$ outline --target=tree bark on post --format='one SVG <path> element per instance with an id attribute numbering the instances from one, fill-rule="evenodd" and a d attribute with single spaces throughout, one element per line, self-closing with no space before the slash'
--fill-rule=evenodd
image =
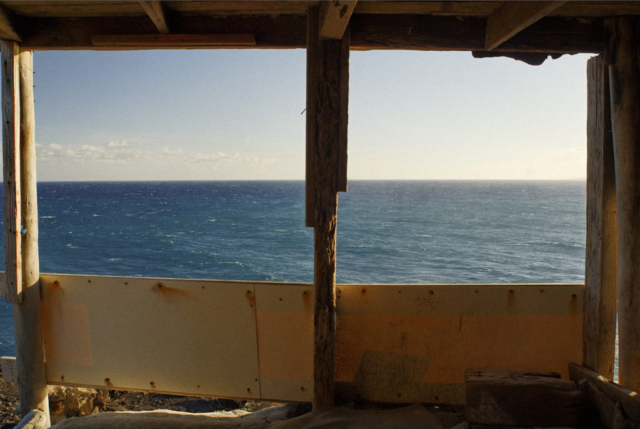
<path id="1" fill-rule="evenodd" d="M 619 383 L 632 391 L 640 390 L 640 62 L 640 21 L 636 18 L 625 18 L 607 19 L 608 46 L 606 56 L 609 66 L 612 124 L 614 148 L 617 209 L 618 247 L 618 313 L 619 335 Z"/>
<path id="2" fill-rule="evenodd" d="M 585 275 L 586 290 L 584 332 L 584 365 L 609 379 L 613 379 L 614 371 L 617 304 L 617 247 L 615 177 L 610 104 L 608 67 L 601 55 L 589 60 L 587 64 L 588 86 L 587 159 L 587 229 Z"/>
<path id="3" fill-rule="evenodd" d="M 318 40 L 318 9 L 310 6 L 308 14 L 308 66 L 314 70 L 308 70 L 308 114 L 307 131 L 307 164 L 312 166 L 310 177 L 313 181 L 312 192 L 313 204 L 306 207 L 313 213 L 312 219 L 314 230 L 314 291 L 315 295 L 314 316 L 314 409 L 331 408 L 334 404 L 335 329 L 336 325 L 335 303 L 336 239 L 338 191 L 346 188 L 346 139 L 348 99 L 349 40 L 348 28 L 342 40 Z"/>

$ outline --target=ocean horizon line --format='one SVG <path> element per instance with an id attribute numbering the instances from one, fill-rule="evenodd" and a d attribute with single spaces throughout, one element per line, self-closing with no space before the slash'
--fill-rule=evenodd
<path id="1" fill-rule="evenodd" d="M 241 183 L 256 182 L 305 182 L 305 179 L 173 179 L 169 180 L 165 179 L 146 179 L 142 180 L 38 180 L 37 183 L 177 183 L 181 182 L 188 183 L 195 183 L 200 182 L 204 183 L 211 182 L 237 182 Z M 562 179 L 350 179 L 349 182 L 586 182 L 586 177 L 582 178 Z"/>

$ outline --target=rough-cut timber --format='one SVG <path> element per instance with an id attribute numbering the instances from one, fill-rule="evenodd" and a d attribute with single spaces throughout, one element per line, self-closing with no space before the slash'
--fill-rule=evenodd
<path id="1" fill-rule="evenodd" d="M 7 287 L 6 302 L 11 303 L 19 303 L 22 299 L 22 279 L 21 228 L 20 164 L 20 104 L 19 47 L 16 42 L 0 41 L 0 48 L 2 52 L 2 105 L 3 127 L 3 162 L 4 184 L 4 235 L 6 279 Z"/>
<path id="2" fill-rule="evenodd" d="M 316 160 L 315 155 L 317 124 L 316 106 L 317 104 L 317 79 L 316 75 L 318 70 L 318 28 L 319 12 L 318 7 L 310 7 L 308 11 L 307 38 L 307 47 L 306 51 L 307 55 L 306 98 L 306 148 L 305 191 L 305 227 L 313 227 L 315 222 L 315 184 L 316 180 L 315 169 Z"/>
<path id="3" fill-rule="evenodd" d="M 318 40 L 315 78 L 316 76 L 316 132 L 314 177 L 315 175 L 314 268 L 315 305 L 314 310 L 314 409 L 330 408 L 334 405 L 335 306 L 336 234 L 337 218 L 337 200 L 340 151 L 341 147 L 341 133 L 346 115 L 342 107 L 347 97 L 343 92 L 349 90 L 344 84 L 345 67 L 348 67 L 348 48 L 349 38 L 347 34 L 342 40 Z"/>
<path id="4" fill-rule="evenodd" d="M 140 1 L 141 5 L 160 33 L 165 34 L 169 34 L 170 32 L 169 27 L 167 23 L 167 19 L 162 2 L 157 0 L 151 1 Z"/>
<path id="5" fill-rule="evenodd" d="M 586 292 L 584 338 L 584 365 L 609 378 L 613 378 L 615 357 L 615 346 L 617 303 L 617 242 L 616 219 L 615 174 L 611 128 L 611 120 L 608 67 L 601 56 L 589 60 L 587 65 L 588 85 L 587 154 L 587 230 L 585 272 Z"/>
<path id="6" fill-rule="evenodd" d="M 319 10 L 320 14 L 319 37 L 322 40 L 328 39 L 339 40 L 344 36 L 350 18 L 358 1 L 334 0 L 320 2 Z"/>
<path id="7" fill-rule="evenodd" d="M 563 5 L 564 1 L 515 1 L 510 2 L 505 2 L 487 18 L 487 22 L 485 46 L 486 50 L 492 50 L 559 7 Z"/>
<path id="8" fill-rule="evenodd" d="M 626 415 L 640 423 L 640 398 L 636 392 L 626 389 L 595 372 L 587 368 L 574 364 L 569 364 L 569 372 L 571 380 L 578 382 L 583 380 L 587 380 L 593 383 L 605 394 L 620 404 Z"/>
<path id="9" fill-rule="evenodd" d="M 92 37 L 92 43 L 97 47 L 104 47 L 124 49 L 156 49 L 177 48 L 190 49 L 221 48 L 219 47 L 230 48 L 250 47 L 256 45 L 255 35 L 251 34 L 182 34 L 148 35 L 96 35 Z"/>
<path id="10" fill-rule="evenodd" d="M 636 18 L 617 18 L 607 22 L 610 46 L 607 58 L 611 62 L 609 72 L 611 99 L 611 112 L 614 148 L 617 209 L 618 249 L 618 313 L 619 335 L 619 379 L 621 385 L 635 391 L 640 391 L 640 184 L 640 21 Z"/>
<path id="11" fill-rule="evenodd" d="M 21 167 L 21 209 L 23 230 L 22 239 L 22 277 L 24 285 L 22 303 L 13 305 L 16 354 L 18 366 L 18 384 L 22 416 L 35 408 L 42 410 L 46 417 L 46 427 L 49 427 L 49 407 L 44 358 L 41 317 L 40 296 L 40 280 L 38 246 L 38 227 L 35 134 L 35 123 L 33 85 L 33 52 L 24 51 L 19 54 L 20 72 L 20 99 L 15 101 L 20 103 L 21 121 L 20 145 Z"/>
<path id="12" fill-rule="evenodd" d="M 465 413 L 466 421 L 472 424 L 517 426 L 572 427 L 576 426 L 581 403 L 581 394 L 574 382 L 561 379 L 558 374 L 548 373 L 520 373 L 502 370 L 471 370 L 466 372 L 465 387 L 466 394 Z"/>
<path id="13" fill-rule="evenodd" d="M 441 16 L 398 14 L 389 15 L 367 14 L 353 14 L 351 18 L 351 50 L 382 49 L 433 50 L 444 51 L 485 50 L 485 19 L 480 17 L 470 17 L 460 20 L 451 16 Z M 157 29 L 148 17 L 144 16 L 98 17 L 78 19 L 68 18 L 29 18 L 22 30 L 23 47 L 39 50 L 64 49 L 109 49 L 105 46 L 97 47 L 92 44 L 92 37 L 98 35 L 157 34 Z M 235 15 L 224 17 L 206 15 L 188 16 L 176 14 L 172 16 L 171 29 L 174 34 L 201 34 L 246 33 L 255 34 L 257 48 L 306 48 L 306 15 L 256 16 L 241 16 Z M 571 20 L 547 16 L 498 47 L 494 51 L 517 52 L 576 53 L 580 52 L 599 53 L 604 50 L 601 20 Z"/>

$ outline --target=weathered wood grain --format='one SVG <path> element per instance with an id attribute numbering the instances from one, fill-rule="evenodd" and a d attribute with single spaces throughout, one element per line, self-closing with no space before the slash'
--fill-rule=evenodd
<path id="1" fill-rule="evenodd" d="M 601 56 L 589 60 L 587 65 L 588 85 L 587 160 L 587 230 L 585 272 L 586 292 L 584 337 L 584 365 L 609 378 L 613 377 L 614 370 L 617 305 L 617 240 L 616 217 L 615 174 L 611 128 L 611 120 L 608 67 Z"/>
<path id="2" fill-rule="evenodd" d="M 4 228 L 5 266 L 7 289 L 6 301 L 10 303 L 18 303 L 22 301 L 22 283 L 21 220 L 20 169 L 20 86 L 19 63 L 19 47 L 18 43 L 2 40 L 0 44 L 2 52 L 2 103 L 3 125 L 4 211 Z"/>
<path id="3" fill-rule="evenodd" d="M 165 34 L 169 34 L 170 32 L 169 27 L 167 23 L 167 17 L 162 2 L 157 0 L 151 1 L 140 1 L 140 4 L 143 8 L 156 27 L 160 33 Z"/>
<path id="4" fill-rule="evenodd" d="M 18 366 L 18 385 L 22 416 L 24 416 L 32 409 L 41 409 L 46 416 L 47 426 L 49 425 L 49 407 L 44 358 L 41 312 L 39 259 L 38 248 L 38 221 L 37 198 L 34 97 L 33 90 L 33 53 L 25 50 L 19 54 L 20 74 L 20 104 L 21 122 L 20 145 L 21 190 L 22 242 L 21 248 L 22 260 L 23 299 L 21 304 L 14 304 L 13 308 L 16 355 Z"/>
<path id="5" fill-rule="evenodd" d="M 640 58 L 638 48 L 640 44 L 640 21 L 636 18 L 617 18 L 607 21 L 607 26 L 610 49 L 606 57 L 610 62 L 609 73 L 611 100 L 611 112 L 615 166 L 618 242 L 618 293 L 619 357 L 619 379 L 622 386 L 635 391 L 640 390 L 640 287 L 640 184 Z"/>
<path id="6" fill-rule="evenodd" d="M 582 395 L 575 382 L 539 373 L 524 373 L 502 370 L 468 370 L 465 377 L 466 400 L 465 405 L 465 419 L 471 424 L 516 426 L 521 427 L 532 426 L 575 427 L 578 419 Z"/>
<path id="7" fill-rule="evenodd" d="M 630 417 L 640 423 L 640 398 L 636 392 L 629 390 L 593 371 L 580 365 L 569 364 L 569 372 L 571 380 L 578 382 L 582 380 L 587 380 L 593 383 L 607 396 L 620 403 L 625 413 Z"/>
<path id="8" fill-rule="evenodd" d="M 305 165 L 305 227 L 313 227 L 315 223 L 315 211 L 316 203 L 315 198 L 316 176 L 315 170 L 316 164 L 317 126 L 317 112 L 316 114 L 317 100 L 318 44 L 319 37 L 318 32 L 319 11 L 317 7 L 310 7 L 308 11 L 306 58 L 306 142 Z"/>
<path id="9" fill-rule="evenodd" d="M 391 49 L 453 51 L 484 50 L 486 19 L 479 17 L 471 17 L 460 20 L 453 16 L 354 14 L 351 18 L 351 50 Z M 97 17 L 79 19 L 63 18 L 29 18 L 22 31 L 23 47 L 38 50 L 65 49 L 127 49 L 123 47 L 94 46 L 91 37 L 98 35 L 154 34 L 158 31 L 149 18 L 145 16 Z M 245 33 L 256 34 L 256 48 L 306 48 L 306 17 L 298 15 L 260 16 L 241 16 L 235 15 L 224 17 L 205 15 L 188 16 L 174 15 L 171 23 L 173 34 L 241 34 Z M 586 52 L 599 53 L 604 50 L 601 20 L 568 20 L 564 18 L 546 17 L 529 27 L 498 47 L 493 51 L 516 52 L 570 53 Z"/>
<path id="10" fill-rule="evenodd" d="M 320 14 L 319 35 L 320 40 L 329 39 L 338 40 L 343 38 L 351 16 L 358 0 L 349 1 L 345 0 L 330 0 L 320 2 L 319 11 Z"/>
<path id="11" fill-rule="evenodd" d="M 242 47 L 250 47 L 256 45 L 255 35 L 251 34 L 175 34 L 153 35 L 146 34 L 144 35 L 96 35 L 92 37 L 92 42 L 96 47 L 123 48 L 154 49 L 164 49 L 174 47 L 187 48 L 199 48 L 197 49 L 223 47 L 227 48 Z"/>
<path id="12" fill-rule="evenodd" d="M 515 2 L 505 2 L 490 15 L 488 16 L 487 21 L 485 48 L 488 50 L 492 50 L 507 40 L 511 38 L 565 3 L 564 1 L 519 1 Z"/>
<path id="13" fill-rule="evenodd" d="M 334 405 L 335 307 L 336 235 L 337 219 L 337 173 L 340 132 L 340 77 L 342 41 L 318 41 L 317 84 L 317 99 L 316 110 L 317 124 L 315 154 L 315 210 L 314 233 L 314 291 L 315 295 L 314 316 L 314 409 L 330 408 Z"/>

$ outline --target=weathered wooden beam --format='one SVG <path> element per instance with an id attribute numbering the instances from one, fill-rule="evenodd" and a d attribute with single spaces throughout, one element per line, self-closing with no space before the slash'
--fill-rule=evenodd
<path id="1" fill-rule="evenodd" d="M 20 303 L 22 299 L 22 263 L 21 240 L 21 206 L 20 183 L 20 82 L 19 65 L 19 45 L 15 42 L 1 40 L 0 47 L 2 54 L 2 102 L 3 124 L 4 210 L 5 269 L 7 287 L 6 302 L 11 303 Z"/>
<path id="2" fill-rule="evenodd" d="M 140 1 L 141 5 L 160 33 L 165 34 L 169 34 L 170 32 L 165 11 L 162 2 L 157 0 L 151 1 Z"/>
<path id="3" fill-rule="evenodd" d="M 319 10 L 320 16 L 320 21 L 319 36 L 320 40 L 329 39 L 337 40 L 342 39 L 354 9 L 358 1 L 337 0 L 321 1 Z"/>
<path id="4" fill-rule="evenodd" d="M 94 46 L 101 47 L 135 49 L 150 49 L 181 48 L 210 48 L 223 47 L 227 48 L 240 47 L 249 47 L 257 45 L 254 34 L 169 34 L 163 35 L 151 34 L 133 35 L 96 35 L 92 37 L 92 42 Z"/>
<path id="5" fill-rule="evenodd" d="M 618 246 L 618 315 L 619 337 L 619 379 L 622 386 L 635 391 L 640 391 L 640 287 L 640 207 L 640 59 L 638 49 L 640 45 L 640 20 L 636 18 L 617 18 L 607 21 L 607 30 L 609 34 L 609 46 L 606 58 L 610 63 L 609 74 L 611 101 L 611 116 L 614 151 L 617 210 Z"/>
<path id="6" fill-rule="evenodd" d="M 589 60 L 587 64 L 588 86 L 587 149 L 587 228 L 585 269 L 586 295 L 584 331 L 584 365 L 609 378 L 613 378 L 614 371 L 617 304 L 617 247 L 615 173 L 611 121 L 608 68 L 601 55 Z"/>
<path id="7" fill-rule="evenodd" d="M 309 31 L 309 55 L 315 57 L 308 60 L 308 64 L 316 69 L 308 73 L 315 78 L 315 96 L 311 96 L 311 100 L 315 99 L 315 118 L 310 118 L 308 124 L 316 130 L 308 135 L 315 139 L 310 141 L 307 150 L 312 152 L 314 189 L 313 217 L 314 239 L 314 392 L 313 404 L 314 409 L 331 408 L 334 404 L 335 374 L 335 304 L 336 237 L 337 215 L 337 194 L 339 190 L 339 178 L 341 151 L 346 149 L 346 141 L 341 137 L 346 136 L 346 126 L 348 95 L 348 87 L 345 83 L 348 79 L 349 34 L 347 32 L 341 40 L 319 40 L 314 44 L 315 31 Z M 318 26 L 318 36 L 320 31 L 319 14 L 312 7 L 309 12 L 309 26 Z"/>
<path id="8" fill-rule="evenodd" d="M 620 403 L 625 413 L 630 417 L 640 423 L 640 396 L 634 391 L 625 388 L 613 382 L 599 374 L 585 367 L 575 364 L 569 364 L 569 372 L 571 380 L 578 382 L 582 380 L 587 380 L 592 382 L 604 393 L 611 398 Z"/>
<path id="9" fill-rule="evenodd" d="M 17 27 L 15 23 L 12 15 L 7 9 L 0 5 L 0 39 L 5 40 L 17 41 L 20 42 L 21 38 L 16 29 Z"/>
<path id="10" fill-rule="evenodd" d="M 565 3 L 564 1 L 519 1 L 517 2 L 505 2 L 487 18 L 485 49 L 492 50 L 498 46 L 545 16 Z"/>
<path id="11" fill-rule="evenodd" d="M 460 20 L 452 16 L 353 14 L 350 21 L 351 33 L 351 50 L 391 49 L 451 51 L 484 50 L 484 43 L 486 20 L 479 17 L 471 17 Z M 137 17 L 106 17 L 76 19 L 66 18 L 26 18 L 23 28 L 23 47 L 36 50 L 75 49 L 117 50 L 130 48 L 104 45 L 95 47 L 91 39 L 97 35 L 110 35 L 153 34 L 158 31 L 147 16 Z M 292 15 L 281 15 L 273 18 L 264 16 L 186 16 L 178 14 L 172 18 L 172 33 L 180 34 L 255 34 L 257 48 L 306 48 L 306 16 Z M 571 20 L 547 17 L 526 29 L 494 50 L 500 52 L 587 53 L 601 53 L 604 49 L 601 20 Z"/>
<path id="12" fill-rule="evenodd" d="M 307 66 L 306 85 L 306 153 L 305 186 L 305 227 L 313 227 L 315 223 L 315 199 L 316 177 L 315 168 L 316 164 L 317 126 L 317 116 L 316 112 L 317 100 L 318 42 L 318 26 L 319 14 L 318 7 L 310 7 L 308 11 L 307 38 L 307 47 L 306 54 Z"/>
<path id="13" fill-rule="evenodd" d="M 547 373 L 524 373 L 502 370 L 468 370 L 465 375 L 465 415 L 467 423 L 482 425 L 500 425 L 521 427 L 540 426 L 575 427 L 581 406 L 581 394 L 574 382 L 561 379 L 559 374 Z"/>
<path id="14" fill-rule="evenodd" d="M 33 90 L 33 52 L 24 51 L 19 54 L 20 72 L 20 99 L 15 101 L 20 103 L 21 121 L 20 146 L 21 188 L 22 244 L 22 260 L 23 298 L 22 303 L 13 305 L 16 354 L 18 366 L 18 383 L 21 412 L 24 417 L 31 409 L 41 409 L 46 417 L 46 427 L 50 426 L 49 417 L 49 407 L 45 368 L 41 315 L 40 280 L 38 246 L 38 228 L 35 129 L 34 97 Z"/>

